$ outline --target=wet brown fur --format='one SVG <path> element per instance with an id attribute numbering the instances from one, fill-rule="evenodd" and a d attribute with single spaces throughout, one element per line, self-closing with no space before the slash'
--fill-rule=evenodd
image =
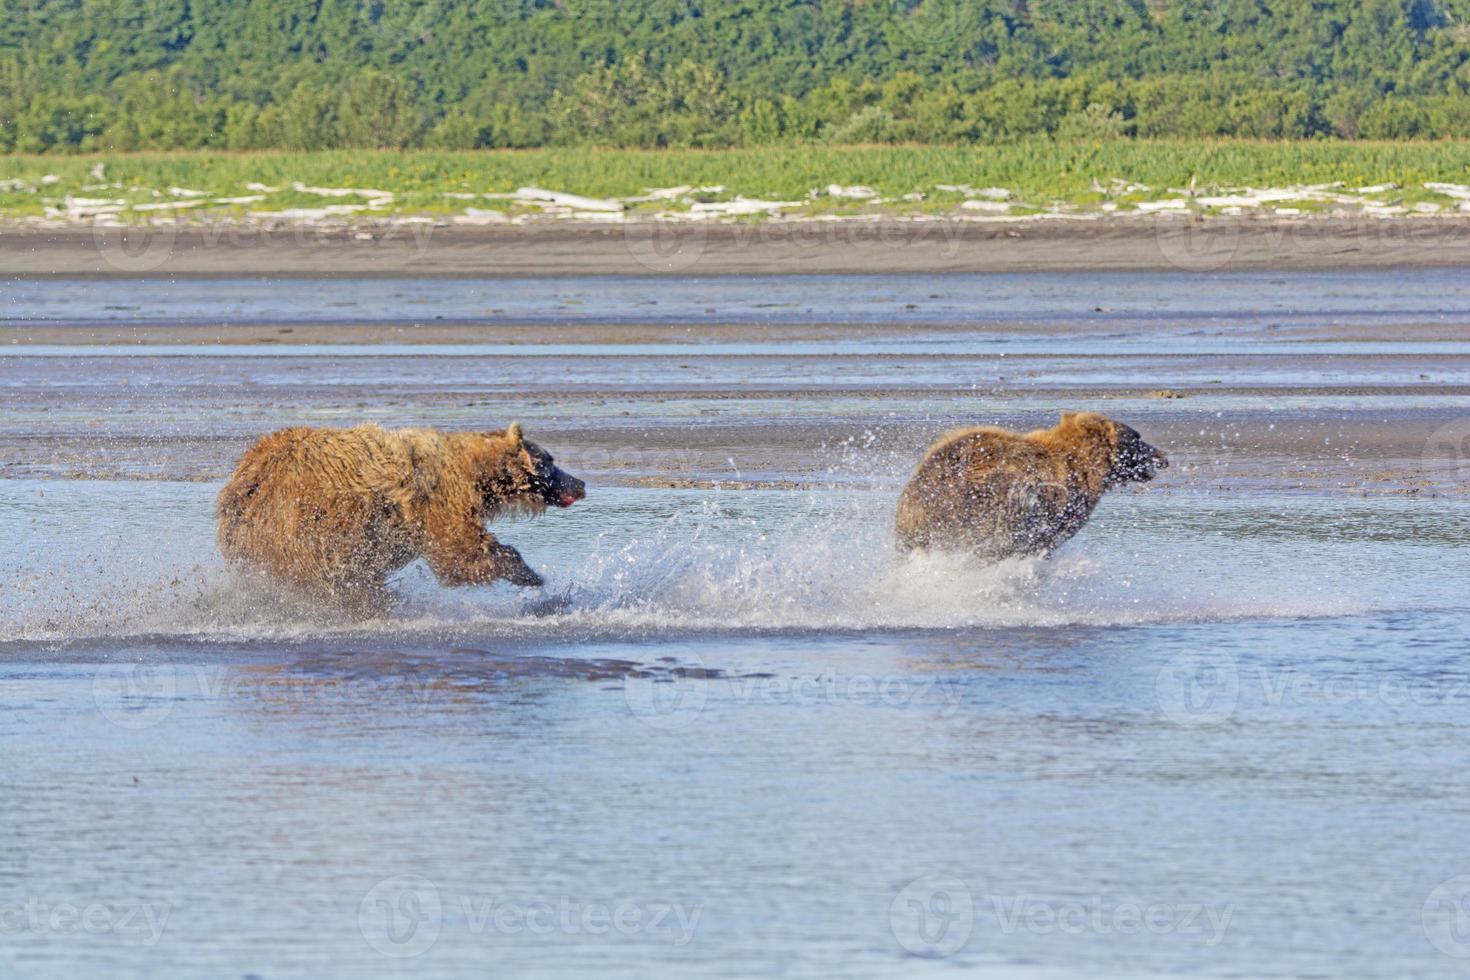
<path id="1" fill-rule="evenodd" d="M 530 490 L 531 453 L 540 452 L 513 425 L 498 433 L 444 432 L 426 428 L 389 431 L 372 424 L 345 429 L 299 427 L 282 430 L 262 438 L 248 449 L 217 499 L 218 541 L 225 558 L 245 561 L 312 594 L 359 606 L 373 606 L 383 598 L 387 575 L 422 556 L 440 582 L 447 585 L 482 583 L 504 578 L 527 585 L 540 582 L 514 549 L 500 543 L 484 526 L 487 521 L 506 512 L 539 513 L 546 504 Z"/>
<path id="2" fill-rule="evenodd" d="M 940 438 L 927 451 L 899 499 L 896 528 L 900 548 L 971 551 L 986 560 L 1048 553 L 1074 535 L 1087 521 L 1106 489 L 1119 483 L 1151 479 L 1154 467 L 1168 466 L 1165 455 L 1140 440 L 1133 430 L 1096 413 L 1064 413 L 1056 427 L 1023 434 L 988 426 L 957 429 Z"/>

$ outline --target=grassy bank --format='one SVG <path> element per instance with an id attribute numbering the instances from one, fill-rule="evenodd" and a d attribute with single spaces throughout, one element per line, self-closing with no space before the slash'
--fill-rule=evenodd
<path id="1" fill-rule="evenodd" d="M 11 156 L 0 158 L 0 217 L 151 219 L 175 214 L 248 216 L 276 213 L 305 219 L 325 207 L 329 216 L 567 214 L 568 208 L 552 203 L 484 197 L 534 187 L 617 201 L 613 210 L 635 215 L 685 211 L 742 198 L 783 203 L 763 214 L 965 211 L 998 216 L 1093 210 L 1128 212 L 1143 204 L 1208 211 L 1287 205 L 1303 213 L 1362 202 L 1379 209 L 1456 210 L 1467 199 L 1426 184 L 1470 185 L 1470 146 L 1463 142 L 1362 142 L 1120 141 L 1087 144 L 1040 141 L 990 147 L 802 147 L 715 151 L 636 151 L 571 148 L 524 151 L 251 153 L 194 152 L 90 156 Z M 1316 194 L 1245 202 L 1224 199 L 1243 189 L 1318 187 Z M 628 201 L 661 187 L 690 190 L 652 201 Z M 385 192 L 373 195 L 319 193 L 345 187 Z M 829 194 L 831 185 L 859 190 Z"/>

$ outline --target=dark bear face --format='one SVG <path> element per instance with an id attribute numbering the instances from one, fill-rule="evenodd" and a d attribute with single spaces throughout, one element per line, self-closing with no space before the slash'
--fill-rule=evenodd
<path id="1" fill-rule="evenodd" d="M 519 423 L 512 423 L 505 431 L 484 433 L 486 454 L 483 464 L 482 488 L 490 513 L 520 513 L 531 516 L 541 513 L 547 506 L 568 507 L 586 496 L 585 484 L 556 466 L 550 453 L 523 437 Z"/>
<path id="2" fill-rule="evenodd" d="M 586 496 L 585 483 L 555 466 L 553 456 L 534 443 L 524 440 L 522 451 L 528 471 L 527 478 L 529 492 L 541 500 L 546 506 L 569 507 Z"/>
<path id="3" fill-rule="evenodd" d="M 1136 430 L 1121 423 L 1113 422 L 1115 437 L 1108 482 L 1114 484 L 1150 481 L 1156 474 L 1156 470 L 1169 467 L 1168 460 L 1164 453 L 1144 441 Z"/>

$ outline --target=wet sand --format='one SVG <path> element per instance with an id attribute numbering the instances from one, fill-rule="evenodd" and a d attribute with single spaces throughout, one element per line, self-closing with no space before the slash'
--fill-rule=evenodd
<path id="1" fill-rule="evenodd" d="M 884 352 L 893 331 L 874 330 L 831 354 L 787 353 L 792 343 L 756 330 L 670 344 L 670 331 L 646 326 L 634 332 L 662 344 L 654 353 L 628 343 L 597 343 L 603 328 L 587 328 L 557 345 L 532 339 L 535 329 L 494 328 L 499 345 L 437 347 L 429 343 L 373 346 L 349 327 L 325 330 L 341 347 L 174 344 L 176 328 L 147 328 L 153 343 L 16 345 L 0 361 L 6 411 L 0 418 L 0 477 L 222 481 L 247 443 L 267 431 L 293 424 L 433 425 L 453 428 L 498 427 L 515 418 L 594 485 L 803 489 L 838 484 L 883 486 L 899 480 L 923 446 L 948 427 L 985 422 L 1023 429 L 1051 424 L 1060 409 L 1091 409 L 1126 420 L 1168 449 L 1176 463 L 1149 491 L 1230 492 L 1245 486 L 1320 493 L 1463 495 L 1470 491 L 1465 439 L 1470 436 L 1470 352 L 1445 352 L 1446 341 L 1411 341 L 1387 330 L 1374 342 L 1281 342 L 1248 348 L 1248 338 L 1194 340 L 1197 352 L 1070 353 L 1067 340 L 1042 339 L 1037 350 L 933 354 Z M 724 351 L 737 337 L 752 350 L 738 355 Z"/>
<path id="2" fill-rule="evenodd" d="M 236 345 L 284 347 L 394 346 L 417 347 L 593 345 L 617 348 L 656 344 L 717 342 L 749 344 L 846 342 L 857 340 L 902 340 L 892 325 L 864 323 L 810 324 L 695 323 L 675 325 L 628 323 L 561 323 L 549 332 L 543 324 L 516 323 L 448 322 L 429 320 L 422 322 L 378 324 L 315 322 L 309 325 L 272 323 L 168 324 L 30 323 L 14 326 L 0 335 L 0 346 L 174 347 Z M 1305 343 L 1353 342 L 1390 345 L 1414 342 L 1462 343 L 1470 336 L 1463 325 L 1439 323 L 1396 323 L 1391 326 L 1311 323 L 1297 330 L 1292 337 Z M 1016 322 L 905 324 L 905 330 L 936 335 L 1055 336 L 1057 325 Z M 1075 324 L 1072 332 L 1079 338 L 1098 338 L 1108 330 L 1095 325 Z M 1169 323 L 1153 328 L 1162 335 L 1172 331 Z M 1250 336 L 1265 336 L 1261 331 L 1248 331 Z"/>
<path id="3" fill-rule="evenodd" d="M 594 484 L 642 487 L 714 487 L 797 490 L 838 484 L 887 486 L 900 480 L 921 448 L 947 428 L 984 421 L 1022 429 L 1050 424 L 1060 409 L 1091 409 L 1127 420 L 1171 452 L 1177 464 L 1152 488 L 1230 492 L 1241 487 L 1357 495 L 1465 495 L 1470 483 L 1470 293 L 1457 271 L 1146 275 L 657 280 L 384 281 L 344 291 L 313 283 L 253 284 L 247 280 L 101 284 L 76 281 L 18 286 L 0 313 L 1 477 L 220 482 L 248 443 L 264 432 L 292 424 L 499 426 L 516 417 Z M 524 310 L 545 312 L 542 322 L 517 322 Z"/>
<path id="4" fill-rule="evenodd" d="M 1335 269 L 1458 266 L 1470 264 L 1470 217 L 1364 218 L 1189 218 L 1155 217 L 1090 220 L 770 220 L 754 223 L 631 223 L 615 226 L 563 223 L 506 228 L 453 226 L 432 221 L 321 226 L 261 223 L 159 225 L 133 228 L 0 226 L 0 277 L 106 276 L 441 277 L 625 275 L 717 275 L 1147 270 Z"/>
<path id="5" fill-rule="evenodd" d="M 1169 449 L 1178 463 L 1153 488 L 1230 492 L 1243 486 L 1335 494 L 1464 495 L 1470 478 L 1470 290 L 1457 270 L 1362 272 L 765 278 L 750 279 L 385 280 L 334 291 L 328 282 L 179 281 L 20 283 L 0 310 L 0 477 L 220 481 L 252 438 L 289 424 L 379 424 L 496 428 L 516 417 L 594 485 L 795 489 L 899 482 L 922 447 L 948 427 L 985 422 L 1021 428 L 1049 425 L 1061 409 L 1092 409 L 1126 420 Z"/>

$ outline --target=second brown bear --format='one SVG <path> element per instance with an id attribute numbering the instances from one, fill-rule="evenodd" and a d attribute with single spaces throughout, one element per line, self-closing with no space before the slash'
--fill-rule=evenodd
<path id="1" fill-rule="evenodd" d="M 987 561 L 1021 556 L 1046 554 L 1074 535 L 1086 522 L 1106 489 L 1123 483 L 1147 481 L 1168 464 L 1164 454 L 1144 441 L 1134 429 L 1095 413 L 1066 412 L 1056 427 L 1023 434 L 995 427 L 975 427 L 956 430 L 940 438 L 927 451 L 900 497 L 895 530 L 902 550 L 923 549 L 970 552 Z"/>

